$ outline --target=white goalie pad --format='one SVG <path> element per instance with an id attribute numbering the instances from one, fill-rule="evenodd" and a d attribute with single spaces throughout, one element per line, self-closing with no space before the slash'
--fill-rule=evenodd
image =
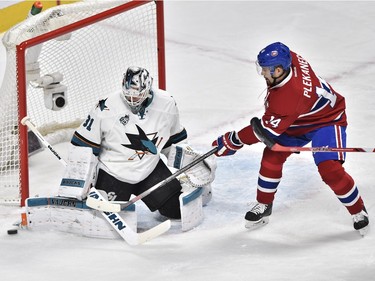
<path id="1" fill-rule="evenodd" d="M 64 172 L 58 191 L 58 196 L 66 197 L 71 198 L 75 198 L 79 200 L 82 200 L 87 197 L 89 190 L 95 179 L 96 173 L 96 166 L 98 161 L 96 156 L 92 153 L 92 149 L 88 147 L 81 147 L 70 145 L 68 154 L 67 165 Z"/>
<path id="2" fill-rule="evenodd" d="M 196 227 L 201 224 L 204 218 L 202 203 L 202 194 L 203 188 L 197 188 L 189 192 L 183 192 L 179 198 L 180 202 L 181 218 L 181 227 L 182 231 L 188 231 Z"/>
<path id="3" fill-rule="evenodd" d="M 48 231 L 52 230 L 76 234 L 81 236 L 98 238 L 117 239 L 122 238 L 115 230 L 104 218 L 101 214 L 100 211 L 94 210 L 86 206 L 85 202 L 75 199 L 56 197 L 37 197 L 35 198 L 30 198 L 26 200 L 26 206 L 27 228 L 31 230 L 44 231 Z M 134 204 L 122 211 L 118 213 L 136 233 L 137 230 L 137 216 L 135 206 Z"/>
<path id="4" fill-rule="evenodd" d="M 216 166 L 216 158 L 212 155 L 194 166 L 185 172 L 186 175 L 192 185 L 196 187 L 201 187 L 212 183 L 215 177 Z M 201 154 L 197 153 L 190 147 L 186 145 L 178 145 L 172 144 L 170 151 L 168 155 L 168 160 L 167 165 L 174 168 L 179 169 L 184 167 L 192 162 L 197 158 L 201 156 Z"/>
<path id="5" fill-rule="evenodd" d="M 202 206 L 206 206 L 211 201 L 212 197 L 212 189 L 211 184 L 209 184 L 202 187 Z"/>

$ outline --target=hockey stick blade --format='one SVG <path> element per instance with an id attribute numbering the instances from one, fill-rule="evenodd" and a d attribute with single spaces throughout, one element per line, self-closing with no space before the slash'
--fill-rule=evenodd
<path id="1" fill-rule="evenodd" d="M 138 201 L 142 199 L 157 189 L 165 185 L 177 177 L 208 157 L 212 155 L 217 151 L 217 146 L 211 150 L 196 159 L 167 178 L 148 189 L 142 193 L 134 197 L 128 202 L 104 201 L 97 200 L 97 198 L 87 198 L 86 204 L 90 207 L 101 211 L 116 212 L 120 212 L 121 210 L 126 208 Z"/>
<path id="2" fill-rule="evenodd" d="M 124 204 L 128 203 L 128 201 L 115 201 L 99 200 L 95 198 L 91 197 L 88 197 L 86 201 L 86 205 L 91 208 L 94 209 L 101 211 L 112 212 L 119 212 L 124 208 L 120 207 L 125 205 Z"/>
<path id="3" fill-rule="evenodd" d="M 342 148 L 328 147 L 324 146 L 322 147 L 298 147 L 294 146 L 290 147 L 281 145 L 277 143 L 271 138 L 263 127 L 259 118 L 253 117 L 250 122 L 255 135 L 262 142 L 270 149 L 274 151 L 285 152 L 301 152 L 305 151 L 316 152 L 364 152 L 371 153 L 375 152 L 375 148 Z"/>
<path id="4" fill-rule="evenodd" d="M 141 233 L 138 233 L 138 245 L 141 244 L 142 244 L 155 238 L 163 234 L 168 231 L 171 227 L 171 221 L 169 220 L 167 220 L 150 229 Z"/>
<path id="5" fill-rule="evenodd" d="M 122 219 L 120 215 L 116 212 L 106 211 L 101 211 L 103 216 L 111 225 L 116 231 L 128 244 L 133 245 L 137 245 L 142 244 L 153 239 L 169 230 L 171 226 L 171 221 L 167 220 L 148 230 L 141 233 L 138 233 L 132 230 L 126 222 L 126 221 Z M 88 198 L 95 198 L 100 201 L 106 201 L 100 193 L 93 187 L 92 187 L 89 194 Z M 87 202 L 86 200 L 86 205 L 89 206 Z"/>

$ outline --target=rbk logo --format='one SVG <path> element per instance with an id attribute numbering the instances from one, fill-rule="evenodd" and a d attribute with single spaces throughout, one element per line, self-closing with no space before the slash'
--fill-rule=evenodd
<path id="1" fill-rule="evenodd" d="M 158 137 L 156 137 L 157 133 L 147 134 L 137 125 L 136 125 L 139 135 L 126 133 L 127 136 L 130 142 L 130 144 L 121 144 L 125 147 L 135 150 L 136 153 L 131 157 L 130 156 L 129 160 L 133 160 L 138 156 L 140 160 L 141 159 L 147 154 L 153 154 L 153 155 L 157 154 L 157 147 L 162 139 L 161 137 L 160 141 Z M 148 139 L 150 138 L 147 136 L 152 136 L 152 139 Z"/>

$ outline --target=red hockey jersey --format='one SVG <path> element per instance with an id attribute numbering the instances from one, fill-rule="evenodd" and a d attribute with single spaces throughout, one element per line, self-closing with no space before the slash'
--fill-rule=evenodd
<path id="1" fill-rule="evenodd" d="M 345 101 L 344 97 L 334 91 L 332 87 L 326 82 L 315 74 L 308 62 L 296 53 L 291 52 L 292 58 L 292 65 L 290 73 L 280 84 L 269 88 L 265 100 L 265 112 L 262 118 L 263 126 L 271 133 L 276 136 L 285 133 L 291 136 L 299 136 L 321 127 L 333 124 L 343 126 L 347 125 L 345 110 Z"/>

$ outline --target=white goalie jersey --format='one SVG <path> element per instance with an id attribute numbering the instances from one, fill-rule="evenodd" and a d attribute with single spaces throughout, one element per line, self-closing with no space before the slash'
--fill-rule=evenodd
<path id="1" fill-rule="evenodd" d="M 92 148 L 94 154 L 98 156 L 98 167 L 120 180 L 129 183 L 136 183 L 143 180 L 153 171 L 160 159 L 160 153 L 168 154 L 167 153 L 171 144 L 180 142 L 187 138 L 187 134 L 184 128 L 180 123 L 178 109 L 174 99 L 166 91 L 160 90 L 153 90 L 153 96 L 145 110 L 137 114 L 133 114 L 119 93 L 107 97 L 100 100 L 95 107 L 91 110 L 86 119 L 76 131 L 72 139 L 72 144 L 79 146 L 87 146 Z"/>

